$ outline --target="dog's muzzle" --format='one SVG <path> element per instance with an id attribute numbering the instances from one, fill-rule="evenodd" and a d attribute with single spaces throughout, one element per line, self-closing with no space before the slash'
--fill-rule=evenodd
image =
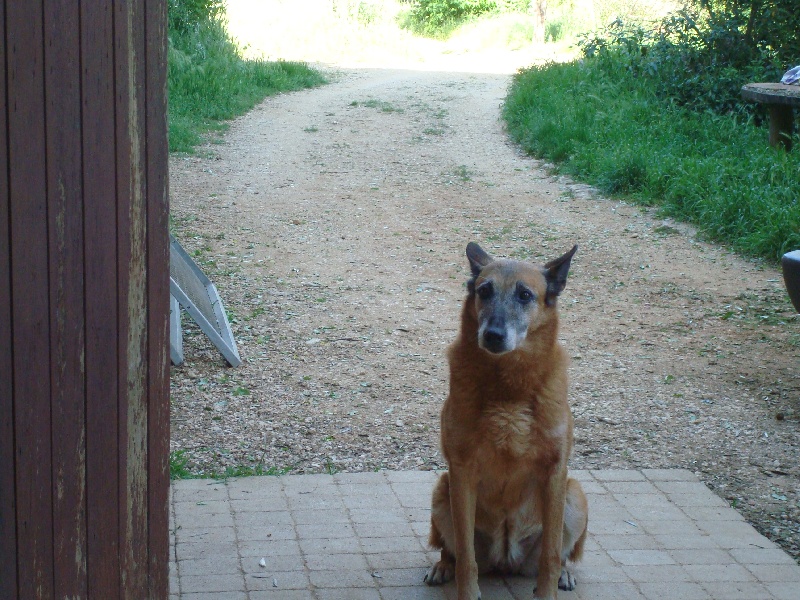
<path id="1" fill-rule="evenodd" d="M 504 328 L 494 327 L 487 327 L 481 334 L 479 337 L 479 346 L 490 353 L 499 354 L 506 352 L 508 350 L 506 341 L 507 339 L 507 335 Z"/>

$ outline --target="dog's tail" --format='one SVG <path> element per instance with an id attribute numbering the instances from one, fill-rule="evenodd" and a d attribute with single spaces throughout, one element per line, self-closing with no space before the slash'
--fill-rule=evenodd
<path id="1" fill-rule="evenodd" d="M 581 560 L 587 535 L 588 528 L 584 528 L 583 532 L 573 547 L 569 555 L 569 561 L 576 562 Z"/>

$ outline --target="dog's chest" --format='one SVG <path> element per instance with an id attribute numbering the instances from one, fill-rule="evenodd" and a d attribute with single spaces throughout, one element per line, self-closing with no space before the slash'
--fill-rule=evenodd
<path id="1" fill-rule="evenodd" d="M 494 446 L 496 450 L 507 453 L 515 457 L 519 457 L 528 453 L 532 448 L 532 430 L 534 423 L 534 417 L 532 409 L 526 405 L 494 405 L 486 408 L 484 412 L 485 434 L 485 440 Z"/>

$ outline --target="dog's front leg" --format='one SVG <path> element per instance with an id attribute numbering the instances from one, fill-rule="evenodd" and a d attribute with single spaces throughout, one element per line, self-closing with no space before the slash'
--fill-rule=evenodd
<path id="1" fill-rule="evenodd" d="M 476 469 L 463 465 L 450 465 L 449 473 L 450 481 L 450 499 L 454 530 L 455 554 L 455 574 L 458 600 L 477 600 L 481 597 L 478 585 L 478 569 L 475 556 L 474 537 L 477 486 Z"/>
<path id="2" fill-rule="evenodd" d="M 559 578 L 561 574 L 561 557 L 564 515 L 566 496 L 566 466 L 557 468 L 544 487 L 542 494 L 543 522 L 541 549 L 537 582 L 534 598 L 545 600 L 555 600 L 557 592 Z"/>

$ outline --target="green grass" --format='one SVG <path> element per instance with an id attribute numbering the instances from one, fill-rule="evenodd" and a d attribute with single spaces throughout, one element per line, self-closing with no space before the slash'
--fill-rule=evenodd
<path id="1" fill-rule="evenodd" d="M 292 467 L 268 467 L 260 463 L 253 465 L 240 464 L 226 467 L 224 470 L 198 473 L 191 470 L 188 457 L 185 450 L 178 450 L 170 453 L 169 459 L 171 480 L 192 479 L 224 479 L 236 477 L 261 476 L 277 476 L 287 474 Z"/>
<path id="2" fill-rule="evenodd" d="M 730 115 L 700 114 L 660 101 L 637 79 L 601 67 L 597 60 L 529 68 L 516 74 L 502 111 L 512 138 L 531 154 L 554 161 L 560 171 L 597 186 L 604 193 L 659 207 L 661 213 L 695 224 L 707 239 L 723 242 L 745 254 L 776 260 L 785 252 L 800 247 L 800 152 L 785 153 L 769 147 L 766 130 Z"/>
<path id="3" fill-rule="evenodd" d="M 267 96 L 282 92 L 312 87 L 326 82 L 323 76 L 303 63 L 276 61 L 244 60 L 220 23 L 213 19 L 209 19 L 184 32 L 171 31 L 168 57 L 169 133 L 169 151 L 191 153 L 209 132 L 220 131 L 226 128 L 225 122 L 248 111 Z"/>

